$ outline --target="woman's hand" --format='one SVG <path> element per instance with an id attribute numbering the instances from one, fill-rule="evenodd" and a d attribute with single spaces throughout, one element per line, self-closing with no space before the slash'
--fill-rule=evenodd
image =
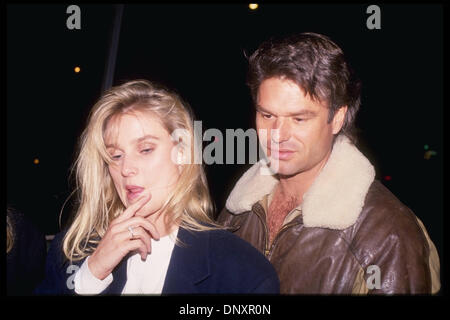
<path id="1" fill-rule="evenodd" d="M 97 278 L 101 280 L 105 279 L 129 252 L 136 250 L 141 254 L 141 258 L 145 260 L 147 256 L 151 251 L 151 239 L 153 238 L 158 240 L 160 236 L 154 225 L 144 218 L 134 216 L 136 212 L 140 209 L 151 199 L 151 195 L 144 195 L 137 201 L 131 205 L 118 217 L 111 222 L 106 233 L 100 242 L 94 253 L 90 257 L 88 261 L 88 266 L 92 274 Z M 133 228 L 131 234 L 129 227 Z"/>

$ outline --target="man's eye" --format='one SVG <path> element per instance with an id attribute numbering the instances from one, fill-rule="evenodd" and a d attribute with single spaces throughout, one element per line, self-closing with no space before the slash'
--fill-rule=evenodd
<path id="1" fill-rule="evenodd" d="M 301 122 L 305 120 L 302 118 L 295 118 L 294 120 L 297 122 Z"/>
<path id="2" fill-rule="evenodd" d="M 270 119 L 272 116 L 273 115 L 267 114 L 262 114 L 263 118 L 268 119 Z"/>

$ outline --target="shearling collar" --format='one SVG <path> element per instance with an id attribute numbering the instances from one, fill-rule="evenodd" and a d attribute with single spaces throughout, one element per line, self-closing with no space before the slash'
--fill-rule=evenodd
<path id="1" fill-rule="evenodd" d="M 319 227 L 340 230 L 347 228 L 355 223 L 363 207 L 366 194 L 375 177 L 375 169 L 369 161 L 350 141 L 345 135 L 339 135 L 335 141 L 332 152 L 327 162 L 307 192 L 303 195 L 303 203 L 298 207 L 302 209 L 304 227 Z M 271 192 L 279 180 L 273 175 L 263 175 L 260 170 L 269 170 L 264 160 L 256 163 L 239 179 L 226 202 L 226 207 L 232 214 L 238 214 L 249 211 L 255 203 Z"/>

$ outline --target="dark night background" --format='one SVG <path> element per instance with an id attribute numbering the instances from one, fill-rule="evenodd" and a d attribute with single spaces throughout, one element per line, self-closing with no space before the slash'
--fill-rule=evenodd
<path id="1" fill-rule="evenodd" d="M 326 34 L 341 46 L 363 83 L 362 106 L 356 123 L 361 130 L 359 147 L 375 166 L 378 178 L 423 221 L 439 251 L 443 273 L 443 11 L 441 5 L 397 5 L 381 4 L 381 30 L 370 30 L 366 28 L 367 4 L 344 5 L 284 5 L 266 4 L 253 11 L 245 4 L 141 5 L 124 5 L 113 85 L 137 78 L 156 80 L 176 89 L 192 106 L 198 119 L 203 121 L 203 129 L 218 128 L 224 135 L 226 128 L 247 130 L 253 126 L 253 113 L 249 92 L 245 84 L 247 63 L 243 52 L 252 53 L 261 42 L 271 36 L 310 31 Z M 113 27 L 115 6 L 81 4 L 81 30 L 66 29 L 67 9 L 68 5 L 22 5 L 7 5 L 7 202 L 21 210 L 46 234 L 53 234 L 59 231 L 58 217 L 63 204 L 70 193 L 69 169 L 73 161 L 77 139 L 85 125 L 88 112 L 101 93 Z M 206 165 L 211 192 L 217 209 L 221 210 L 234 184 L 248 165 Z M 71 200 L 61 216 L 64 223 L 70 214 Z M 427 150 L 436 152 L 429 159 L 425 157 Z M 73 72 L 76 65 L 82 69 L 80 73 Z"/>

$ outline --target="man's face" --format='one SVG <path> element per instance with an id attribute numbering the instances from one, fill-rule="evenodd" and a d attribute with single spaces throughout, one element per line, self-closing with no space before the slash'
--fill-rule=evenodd
<path id="1" fill-rule="evenodd" d="M 264 151 L 271 162 L 271 167 L 276 169 L 277 173 L 284 176 L 295 175 L 312 169 L 325 163 L 331 151 L 334 134 L 338 133 L 342 126 L 346 108 L 340 108 L 332 121 L 328 124 L 328 109 L 325 103 L 312 100 L 309 95 L 305 96 L 304 91 L 296 84 L 290 80 L 277 78 L 270 78 L 263 81 L 259 87 L 257 101 L 256 125 L 259 139 Z"/>

